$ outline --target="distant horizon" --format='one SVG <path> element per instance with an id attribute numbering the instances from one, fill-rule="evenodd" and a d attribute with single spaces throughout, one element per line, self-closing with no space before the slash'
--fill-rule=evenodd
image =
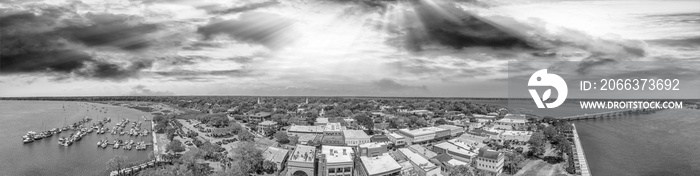
<path id="1" fill-rule="evenodd" d="M 283 97 L 308 98 L 395 98 L 418 99 L 428 99 L 432 98 L 439 99 L 463 99 L 486 100 L 494 99 L 495 100 L 532 100 L 532 98 L 517 98 L 495 97 L 440 97 L 418 96 L 345 96 L 341 95 L 337 96 L 304 95 L 123 95 L 121 96 L 38 96 L 16 97 L 6 97 L 0 96 L 0 100 L 9 99 L 36 98 L 79 98 L 102 97 L 248 97 L 271 98 Z M 573 100 L 687 100 L 700 100 L 700 98 L 654 98 L 637 99 L 623 98 L 567 98 L 568 101 Z"/>

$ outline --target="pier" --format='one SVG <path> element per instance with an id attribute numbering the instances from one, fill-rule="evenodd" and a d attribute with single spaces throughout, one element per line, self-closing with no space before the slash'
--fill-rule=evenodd
<path id="1" fill-rule="evenodd" d="M 110 172 L 110 176 L 114 176 L 126 174 L 133 174 L 138 172 L 144 169 L 157 166 L 158 165 L 171 163 L 171 161 L 167 161 L 163 159 L 162 158 L 158 153 L 158 148 L 156 134 L 154 128 L 155 130 L 155 123 L 151 120 L 150 120 L 143 118 L 147 121 L 151 121 L 152 131 L 151 129 L 151 134 L 153 138 L 153 143 L 148 143 L 145 145 L 149 146 L 153 146 L 153 150 L 155 158 L 156 159 L 141 164 L 119 170 L 119 171 L 115 170 Z"/>
<path id="2" fill-rule="evenodd" d="M 571 121 L 576 120 L 599 119 L 608 118 L 620 117 L 624 116 L 633 115 L 645 114 L 654 113 L 658 110 L 656 109 L 628 109 L 624 110 L 620 110 L 605 112 L 589 114 L 578 115 L 563 117 L 558 117 L 557 119 L 567 120 Z"/>
<path id="3" fill-rule="evenodd" d="M 572 124 L 573 128 L 572 133 L 573 133 L 574 145 L 572 148 L 574 154 L 573 157 L 576 169 L 576 175 L 587 176 L 591 176 L 591 172 L 588 165 L 583 148 L 580 141 L 575 125 L 576 124 Z"/>

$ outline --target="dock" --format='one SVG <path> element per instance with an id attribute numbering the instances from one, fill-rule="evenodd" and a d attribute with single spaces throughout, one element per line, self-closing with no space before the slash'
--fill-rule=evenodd
<path id="1" fill-rule="evenodd" d="M 591 171 L 587 162 L 583 148 L 581 144 L 580 140 L 575 124 L 572 124 L 573 128 L 572 133 L 573 133 L 574 145 L 572 148 L 574 153 L 573 157 L 576 169 L 576 175 L 587 176 L 591 176 Z"/>

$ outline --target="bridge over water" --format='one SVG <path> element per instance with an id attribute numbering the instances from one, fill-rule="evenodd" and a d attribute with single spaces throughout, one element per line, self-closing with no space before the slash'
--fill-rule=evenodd
<path id="1" fill-rule="evenodd" d="M 617 110 L 613 111 L 596 113 L 579 115 L 569 116 L 563 117 L 559 117 L 556 119 L 571 120 L 569 121 L 576 120 L 597 119 L 606 118 L 610 118 L 626 116 L 632 115 L 647 114 L 654 113 L 659 110 L 657 109 L 627 109 L 623 110 Z"/>

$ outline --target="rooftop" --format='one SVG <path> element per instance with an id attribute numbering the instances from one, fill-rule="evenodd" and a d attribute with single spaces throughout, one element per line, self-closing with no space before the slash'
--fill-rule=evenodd
<path id="1" fill-rule="evenodd" d="M 403 137 L 405 136 L 396 133 L 390 133 L 389 135 L 397 139 L 405 138 Z"/>
<path id="2" fill-rule="evenodd" d="M 344 137 L 347 138 L 370 138 L 364 131 L 360 130 L 343 130 Z"/>
<path id="3" fill-rule="evenodd" d="M 435 127 L 424 127 L 426 128 L 421 128 L 413 130 L 404 129 L 400 129 L 399 132 L 413 137 L 418 136 L 424 135 L 433 134 L 439 131 L 445 131 L 445 129 L 443 129 Z"/>
<path id="4" fill-rule="evenodd" d="M 327 118 L 316 118 L 316 123 L 328 123 L 329 121 L 329 119 Z"/>
<path id="5" fill-rule="evenodd" d="M 479 150 L 478 157 L 491 159 L 495 160 L 499 160 L 498 159 L 501 154 L 501 153 L 497 151 L 484 148 L 483 148 Z"/>
<path id="6" fill-rule="evenodd" d="M 495 116 L 489 115 L 477 114 L 472 114 L 473 117 L 477 118 L 488 119 L 492 119 L 497 117 Z"/>
<path id="7" fill-rule="evenodd" d="M 295 150 L 294 151 L 289 157 L 289 161 L 304 162 L 306 162 L 313 163 L 315 158 L 315 147 L 302 145 L 297 145 Z"/>
<path id="8" fill-rule="evenodd" d="M 386 147 L 386 144 L 385 143 L 371 142 L 372 143 L 368 143 L 360 144 L 359 147 L 364 148 L 371 148 Z"/>
<path id="9" fill-rule="evenodd" d="M 453 166 L 464 165 L 468 165 L 468 163 L 460 161 L 455 159 L 452 159 L 448 161 L 449 164 Z"/>
<path id="10" fill-rule="evenodd" d="M 455 130 L 462 129 L 464 128 L 452 125 L 441 125 L 437 127 L 440 128 L 450 130 Z"/>
<path id="11" fill-rule="evenodd" d="M 314 140 L 318 137 L 322 135 L 320 134 L 302 134 L 298 135 L 299 139 L 298 137 L 298 142 L 306 142 Z"/>
<path id="12" fill-rule="evenodd" d="M 511 131 L 507 130 L 505 131 L 500 135 L 516 136 L 528 136 L 532 135 L 532 131 Z"/>
<path id="13" fill-rule="evenodd" d="M 288 132 L 306 132 L 321 133 L 324 131 L 324 127 L 322 126 L 308 126 L 296 125 L 292 125 L 294 126 L 290 126 L 290 129 L 289 127 Z"/>
<path id="14" fill-rule="evenodd" d="M 249 116 L 260 117 L 265 117 L 271 115 L 271 113 L 267 112 L 260 112 L 252 114 Z"/>
<path id="15" fill-rule="evenodd" d="M 374 157 L 370 157 L 362 156 L 360 158 L 364 167 L 369 175 L 375 175 L 387 173 L 391 172 L 395 172 L 401 170 L 402 166 L 392 158 L 392 157 L 385 153 L 385 154 L 378 156 Z"/>
<path id="16" fill-rule="evenodd" d="M 353 162 L 353 152 L 354 154 L 352 147 L 348 147 L 334 146 L 323 145 L 321 151 L 325 156 L 327 163 L 352 162 Z"/>
<path id="17" fill-rule="evenodd" d="M 343 130 L 340 128 L 343 127 L 339 124 L 341 123 L 327 123 L 325 126 L 324 132 L 325 131 L 339 131 Z"/>
<path id="18" fill-rule="evenodd" d="M 273 121 L 264 121 L 260 123 L 259 124 L 259 125 L 268 126 L 272 125 L 276 125 L 277 123 Z"/>
<path id="19" fill-rule="evenodd" d="M 420 154 L 414 152 L 407 148 L 399 148 L 398 150 L 410 161 L 416 165 L 420 166 L 422 168 L 421 169 L 425 170 L 430 169 L 436 167 L 436 165 L 432 163 L 424 156 Z"/>
<path id="20" fill-rule="evenodd" d="M 456 145 L 452 143 L 448 142 L 443 142 L 438 144 L 437 144 L 433 147 L 436 147 L 444 149 L 454 153 L 457 153 L 461 155 L 472 157 L 477 155 L 478 154 L 471 150 L 472 149 L 476 149 L 473 147 L 469 147 Z"/>
<path id="21" fill-rule="evenodd" d="M 522 114 L 507 114 L 501 119 L 497 121 L 500 122 L 517 123 L 526 123 L 527 121 L 526 116 Z"/>
<path id="22" fill-rule="evenodd" d="M 480 135 L 498 135 L 498 133 L 497 132 L 489 131 L 481 129 L 475 129 L 468 132 L 470 133 Z"/>
<path id="23" fill-rule="evenodd" d="M 286 158 L 289 151 L 285 149 L 274 147 L 270 146 L 272 147 L 268 147 L 263 153 L 263 157 L 266 161 L 267 160 L 275 162 L 281 162 Z"/>
<path id="24" fill-rule="evenodd" d="M 375 136 L 371 136 L 370 141 L 373 142 L 386 142 L 390 141 L 388 137 L 385 135 L 373 135 Z"/>
<path id="25" fill-rule="evenodd" d="M 410 148 L 413 152 L 418 153 L 429 158 L 431 158 L 437 156 L 437 153 L 434 152 L 420 145 L 413 145 L 409 146 L 409 150 Z"/>

